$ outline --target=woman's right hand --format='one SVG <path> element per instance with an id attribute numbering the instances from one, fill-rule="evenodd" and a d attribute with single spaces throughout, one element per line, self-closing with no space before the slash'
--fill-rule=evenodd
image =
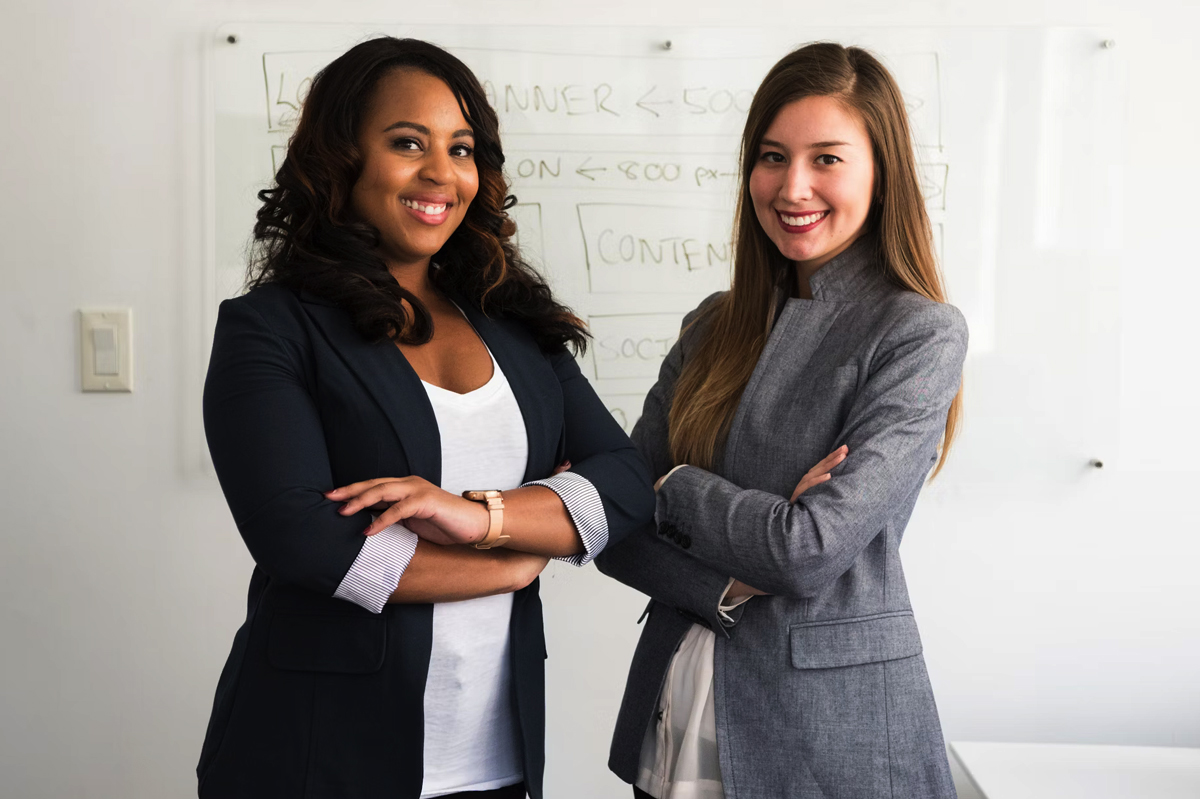
<path id="1" fill-rule="evenodd" d="M 337 488 L 325 494 L 328 499 L 345 502 L 338 512 L 345 517 L 366 509 L 381 511 L 363 533 L 369 537 L 392 524 L 400 522 L 422 538 L 441 545 L 472 544 L 484 538 L 489 530 L 488 512 L 482 504 L 448 492 L 420 477 L 410 476 L 399 478 L 377 478 Z"/>

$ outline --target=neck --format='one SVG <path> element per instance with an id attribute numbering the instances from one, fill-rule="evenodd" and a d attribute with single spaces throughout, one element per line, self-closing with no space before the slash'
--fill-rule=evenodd
<path id="1" fill-rule="evenodd" d="M 431 258 L 425 258 L 419 261 L 407 263 L 401 263 L 391 260 L 387 261 L 388 271 L 401 286 L 423 302 L 427 302 L 436 292 L 431 277 Z"/>

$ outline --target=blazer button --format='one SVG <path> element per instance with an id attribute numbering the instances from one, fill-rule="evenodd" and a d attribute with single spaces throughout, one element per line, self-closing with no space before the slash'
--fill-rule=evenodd
<path id="1" fill-rule="evenodd" d="M 691 541 L 690 536 L 686 535 L 682 535 L 682 540 L 681 544 L 684 549 L 688 549 L 691 545 Z"/>

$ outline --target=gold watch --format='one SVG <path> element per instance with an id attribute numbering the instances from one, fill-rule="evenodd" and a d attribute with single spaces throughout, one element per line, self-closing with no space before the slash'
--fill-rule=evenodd
<path id="1" fill-rule="evenodd" d="M 476 549 L 486 550 L 501 545 L 509 540 L 509 536 L 502 535 L 503 525 L 503 511 L 504 507 L 502 491 L 498 490 L 470 490 L 462 492 L 462 496 L 467 500 L 485 503 L 489 514 L 489 525 L 487 533 L 482 540 L 473 544 Z"/>

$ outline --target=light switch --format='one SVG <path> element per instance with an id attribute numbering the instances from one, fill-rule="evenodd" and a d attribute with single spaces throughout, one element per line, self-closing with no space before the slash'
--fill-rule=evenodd
<path id="1" fill-rule="evenodd" d="M 94 365 L 93 371 L 96 376 L 115 376 L 119 374 L 119 355 L 116 338 L 115 329 L 110 327 L 97 327 L 92 330 Z"/>
<path id="2" fill-rule="evenodd" d="M 81 383 L 83 391 L 128 392 L 132 390 L 132 354 L 131 309 L 102 311 L 80 311 L 81 349 L 80 353 Z"/>

